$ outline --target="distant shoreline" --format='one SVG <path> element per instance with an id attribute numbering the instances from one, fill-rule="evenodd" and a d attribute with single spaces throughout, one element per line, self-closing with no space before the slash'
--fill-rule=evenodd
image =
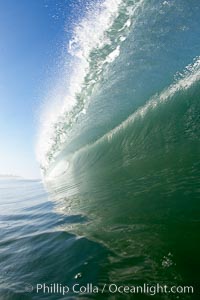
<path id="1" fill-rule="evenodd" d="M 22 177 L 21 176 L 13 175 L 6 175 L 2 174 L 1 176 L 0 174 L 0 179 L 22 179 Z"/>

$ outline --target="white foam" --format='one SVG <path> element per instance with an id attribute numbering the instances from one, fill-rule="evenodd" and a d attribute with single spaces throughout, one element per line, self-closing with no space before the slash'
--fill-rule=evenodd
<path id="1" fill-rule="evenodd" d="M 79 24 L 75 25 L 73 34 L 68 47 L 68 53 L 74 57 L 73 62 L 73 70 L 71 74 L 71 78 L 68 83 L 68 87 L 65 91 L 66 95 L 60 95 L 57 87 L 54 92 L 51 92 L 51 96 L 54 100 L 47 99 L 45 107 L 42 114 L 37 147 L 37 157 L 41 165 L 45 168 L 48 164 L 48 160 L 47 156 L 48 152 L 53 146 L 55 142 L 57 133 L 55 130 L 55 126 L 66 112 L 70 112 L 77 103 L 76 96 L 81 91 L 84 80 L 89 68 L 89 63 L 88 61 L 91 50 L 98 47 L 102 47 L 104 44 L 109 42 L 105 37 L 105 33 L 111 26 L 118 14 L 119 7 L 122 1 L 123 0 L 105 0 L 89 11 Z M 109 56 L 108 61 L 111 62 L 119 55 L 119 50 L 118 48 Z M 60 135 L 61 142 L 64 142 L 65 137 L 64 133 Z M 82 113 L 86 113 L 85 108 Z M 59 101 L 61 97 L 63 101 Z"/>
<path id="2" fill-rule="evenodd" d="M 141 0 L 127 7 L 127 2 L 122 0 L 104 0 L 88 10 L 86 15 L 79 23 L 74 26 L 72 37 L 69 43 L 67 51 L 73 59 L 72 62 L 73 67 L 70 73 L 70 80 L 66 83 L 65 92 L 60 93 L 55 89 L 50 98 L 53 98 L 52 105 L 49 104 L 49 99 L 47 101 L 47 107 L 42 115 L 41 125 L 39 129 L 39 136 L 37 148 L 37 157 L 42 167 L 46 169 L 49 163 L 49 159 L 53 159 L 53 155 L 61 149 L 57 149 L 66 141 L 66 133 L 63 129 L 68 121 L 66 118 L 66 114 L 71 113 L 77 104 L 77 95 L 83 91 L 86 75 L 90 74 L 90 64 L 91 60 L 90 56 L 93 49 L 100 49 L 104 47 L 104 45 L 112 45 L 112 50 L 104 59 L 96 64 L 96 71 L 97 79 L 95 78 L 90 80 L 90 86 L 95 84 L 101 74 L 104 65 L 113 63 L 120 54 L 120 44 L 126 40 L 129 28 L 132 26 L 134 12 L 137 13 L 137 8 L 143 4 L 146 0 Z M 122 34 L 117 43 L 112 44 L 113 42 L 107 33 L 112 26 L 114 22 L 119 15 L 119 12 L 122 5 L 124 5 L 125 13 L 127 17 L 125 22 L 119 30 L 117 31 Z M 80 114 L 85 114 L 88 101 L 87 94 L 84 94 L 82 99 L 83 103 L 81 110 L 76 117 Z M 67 64 L 66 68 L 68 69 L 69 65 Z"/>
<path id="3" fill-rule="evenodd" d="M 120 54 L 120 46 L 118 45 L 116 49 L 107 56 L 106 61 L 106 62 L 110 63 L 114 61 Z"/>

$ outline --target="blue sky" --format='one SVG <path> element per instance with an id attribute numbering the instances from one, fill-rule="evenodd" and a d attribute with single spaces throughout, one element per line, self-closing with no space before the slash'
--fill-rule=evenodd
<path id="1" fill-rule="evenodd" d="M 31 178 L 37 178 L 40 174 L 39 167 L 35 157 L 35 150 L 36 138 L 38 127 L 38 120 L 39 108 L 48 87 L 48 80 L 54 76 L 58 58 L 63 44 L 68 38 L 68 34 L 64 29 L 71 13 L 70 1 L 64 0 L 8 0 L 4 1 L 0 1 L 0 143 L 0 174 L 14 174 Z"/>

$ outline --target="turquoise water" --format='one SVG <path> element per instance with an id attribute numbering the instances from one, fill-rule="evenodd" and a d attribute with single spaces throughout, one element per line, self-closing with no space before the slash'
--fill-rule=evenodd
<path id="1" fill-rule="evenodd" d="M 52 115 L 47 112 L 38 147 L 38 155 L 43 173 L 43 181 L 1 180 L 1 230 L 0 235 L 1 267 L 1 299 L 118 299 L 199 299 L 200 242 L 199 238 L 200 224 L 200 206 L 199 202 L 200 182 L 200 55 L 200 4 L 198 0 L 156 1 L 110 0 L 99 6 L 91 7 L 81 21 L 75 25 L 69 48 L 71 56 L 71 65 L 76 67 L 72 73 L 68 91 L 62 105 L 58 108 L 56 102 Z M 174 293 L 150 295 L 150 293 L 131 294 L 127 293 L 112 293 L 108 291 L 110 283 L 122 286 L 156 285 L 181 286 L 185 285 L 194 287 L 194 293 L 186 294 Z M 69 285 L 70 290 L 66 295 L 37 292 L 37 283 Z M 75 283 L 82 285 L 91 283 L 99 288 L 100 293 L 89 292 L 81 295 L 73 292 L 72 288 Z M 33 285 L 33 292 L 24 292 L 25 288 L 30 290 Z M 102 294 L 105 283 L 107 287 Z"/>

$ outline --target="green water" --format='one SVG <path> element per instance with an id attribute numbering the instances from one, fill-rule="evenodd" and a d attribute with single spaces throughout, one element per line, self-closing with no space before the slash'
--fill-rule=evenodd
<path id="1" fill-rule="evenodd" d="M 48 188 L 53 192 L 52 197 L 58 199 L 58 207 L 67 214 L 79 213 L 90 219 L 84 224 L 76 224 L 70 227 L 70 231 L 88 238 L 105 246 L 114 254 L 104 271 L 108 276 L 108 281 L 120 284 L 127 284 L 156 283 L 172 285 L 193 285 L 197 293 L 199 282 L 199 272 L 200 262 L 198 253 L 200 249 L 199 232 L 199 215 L 200 211 L 199 198 L 199 183 L 200 173 L 199 152 L 200 148 L 199 137 L 199 85 L 195 84 L 190 90 L 177 92 L 165 102 L 161 102 L 155 107 L 149 109 L 146 114 L 142 116 L 137 114 L 111 135 L 100 140 L 96 143 L 78 151 L 71 159 L 70 166 L 66 166 L 66 173 L 49 183 Z M 159 295 L 157 299 L 176 299 L 177 296 L 165 296 Z M 191 298 L 181 294 L 181 299 L 189 299 Z M 63 159 L 63 169 L 65 169 L 65 160 Z"/>
<path id="2" fill-rule="evenodd" d="M 73 224 L 62 228 L 73 234 L 82 236 L 105 247 L 109 252 L 106 262 L 102 264 L 99 272 L 98 283 L 102 288 L 104 284 L 114 283 L 122 285 L 158 284 L 172 286 L 190 285 L 194 287 L 194 294 L 156 294 L 154 299 L 198 299 L 199 276 L 200 262 L 199 258 L 200 242 L 199 236 L 200 222 L 199 192 L 200 188 L 200 100 L 199 19 L 198 14 L 200 7 L 198 1 L 189 2 L 185 1 L 123 1 L 111 27 L 104 32 L 104 44 L 96 44 L 85 58 L 89 61 L 87 73 L 83 86 L 77 97 L 77 105 L 72 112 L 69 127 L 67 114 L 55 124 L 56 139 L 52 136 L 54 144 L 47 154 L 49 164 L 45 173 L 45 182 L 51 198 L 57 201 L 57 211 L 70 215 L 79 214 L 85 218 L 85 222 Z M 153 296 L 147 294 L 135 295 L 118 293 L 113 295 L 109 292 L 105 295 L 90 295 L 91 298 L 126 299 L 145 299 Z M 119 54 L 110 62 L 111 51 Z M 85 28 L 78 35 L 82 49 L 81 38 Z M 83 114 L 77 113 L 77 107 L 84 110 Z M 67 133 L 62 144 L 60 135 Z M 90 22 L 86 30 L 92 30 Z M 88 45 L 86 38 L 83 50 Z"/>
<path id="3" fill-rule="evenodd" d="M 47 113 L 45 126 L 49 124 L 49 129 L 41 136 L 39 156 L 44 178 L 43 182 L 23 180 L 0 180 L 0 227 L 0 260 L 1 264 L 0 283 L 0 300 L 35 299 L 118 299 L 199 300 L 200 268 L 200 205 L 199 201 L 200 183 L 200 50 L 200 3 L 196 0 L 156 1 L 110 0 L 100 9 L 95 8 L 86 15 L 74 32 L 71 41 L 71 64 L 75 66 L 75 78 L 71 74 L 73 91 L 67 96 L 55 122 Z M 167 293 L 143 291 L 137 294 L 129 291 L 135 286 L 168 286 Z M 55 284 L 69 289 L 64 295 L 59 291 L 49 289 Z M 194 292 L 184 293 L 179 291 L 185 286 L 191 286 Z M 86 287 L 92 284 L 84 293 L 76 292 L 81 286 Z M 172 292 L 171 287 L 179 287 L 178 291 Z M 120 289 L 116 292 L 112 290 L 114 285 Z M 69 103 L 73 99 L 74 106 Z"/>

